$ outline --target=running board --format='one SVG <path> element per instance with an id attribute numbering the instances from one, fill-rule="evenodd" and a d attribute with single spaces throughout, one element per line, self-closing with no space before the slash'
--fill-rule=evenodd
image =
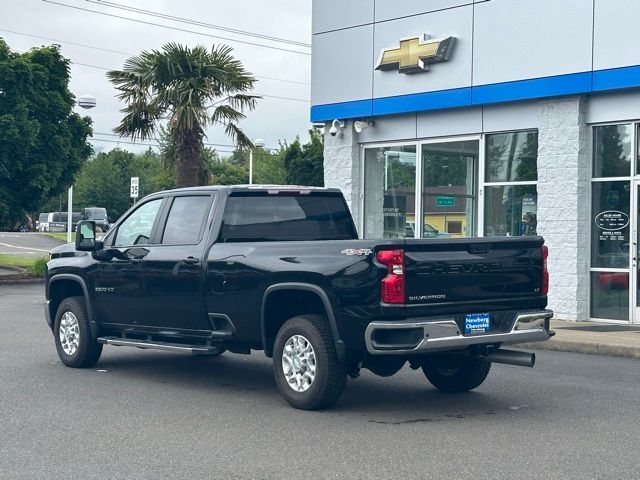
<path id="1" fill-rule="evenodd" d="M 119 337 L 98 337 L 96 342 L 103 344 L 118 346 L 126 346 L 144 349 L 150 349 L 170 351 L 197 354 L 216 354 L 221 352 L 222 348 L 217 346 L 184 345 L 184 344 L 140 340 L 126 339 Z"/>

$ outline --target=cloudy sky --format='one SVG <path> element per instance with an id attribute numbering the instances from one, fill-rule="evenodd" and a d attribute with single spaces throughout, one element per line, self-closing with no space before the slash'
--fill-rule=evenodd
<path id="1" fill-rule="evenodd" d="M 35 46 L 57 43 L 61 46 L 63 55 L 71 60 L 71 90 L 77 96 L 87 93 L 97 97 L 97 108 L 82 113 L 91 115 L 94 122 L 94 146 L 97 151 L 116 147 L 117 137 L 109 136 L 121 117 L 119 110 L 122 106 L 115 97 L 115 91 L 105 77 L 106 69 L 119 69 L 128 56 L 144 50 L 159 48 L 167 42 L 210 46 L 214 43 L 228 43 L 249 71 L 260 77 L 255 92 L 266 96 L 241 124 L 251 138 L 264 138 L 268 147 L 277 146 L 279 140 L 292 140 L 297 134 L 306 137 L 309 126 L 310 66 L 310 47 L 228 32 L 108 6 L 99 0 L 12 0 L 4 2 L 0 25 L 0 35 L 12 49 L 24 51 Z M 311 44 L 311 0 L 305 0 L 108 0 L 113 4 L 123 5 L 157 13 L 306 44 Z M 226 145 L 232 144 L 220 128 L 207 131 L 207 142 Z M 147 147 L 122 143 L 120 147 L 139 152 Z M 240 42 L 247 42 L 275 47 L 269 48 Z M 172 29 L 149 24 L 167 25 Z M 221 152 L 230 148 L 219 146 Z M 189 30 L 198 33 L 180 31 L 175 29 Z"/>

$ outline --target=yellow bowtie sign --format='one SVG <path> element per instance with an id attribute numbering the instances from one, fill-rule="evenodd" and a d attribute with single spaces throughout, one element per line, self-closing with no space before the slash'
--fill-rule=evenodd
<path id="1" fill-rule="evenodd" d="M 436 39 L 429 39 L 428 35 L 425 34 L 421 36 L 401 40 L 399 48 L 388 48 L 382 49 L 376 69 L 377 70 L 394 70 L 398 69 L 400 73 L 416 73 L 428 71 L 431 63 L 441 62 L 448 60 L 455 42 L 455 37 L 451 37 Z"/>

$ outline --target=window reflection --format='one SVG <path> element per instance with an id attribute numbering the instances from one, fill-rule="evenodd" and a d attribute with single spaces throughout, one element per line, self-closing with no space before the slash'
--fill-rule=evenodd
<path id="1" fill-rule="evenodd" d="M 415 238 L 415 186 L 416 164 L 416 149 L 414 145 L 369 149 L 365 150 L 364 221 L 364 238 Z"/>
<path id="2" fill-rule="evenodd" d="M 424 144 L 422 148 L 422 156 L 424 176 L 424 183 L 422 196 L 424 216 L 424 237 L 437 236 L 470 237 L 475 235 L 476 189 L 476 173 L 479 145 L 476 140 Z"/>
<path id="3" fill-rule="evenodd" d="M 593 146 L 594 155 L 593 178 L 606 177 L 630 177 L 632 132 L 632 127 L 629 123 L 623 125 L 609 125 L 594 127 L 593 132 L 594 145 Z"/>

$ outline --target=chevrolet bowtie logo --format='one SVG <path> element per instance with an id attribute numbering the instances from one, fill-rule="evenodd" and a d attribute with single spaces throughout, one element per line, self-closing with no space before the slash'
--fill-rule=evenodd
<path id="1" fill-rule="evenodd" d="M 438 39 L 430 39 L 426 33 L 421 36 L 401 40 L 399 48 L 387 48 L 382 50 L 375 70 L 393 70 L 398 69 L 400 73 L 416 73 L 428 71 L 431 63 L 446 61 L 449 57 L 455 42 L 455 37 L 450 37 Z"/>

